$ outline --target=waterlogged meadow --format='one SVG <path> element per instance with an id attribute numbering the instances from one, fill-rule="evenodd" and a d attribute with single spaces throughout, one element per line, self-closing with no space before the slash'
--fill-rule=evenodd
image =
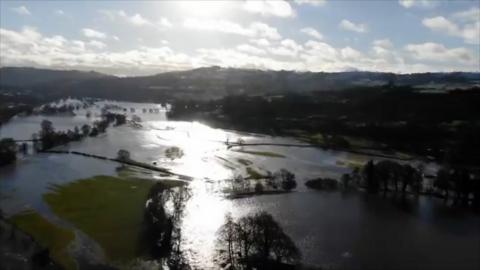
<path id="1" fill-rule="evenodd" d="M 110 176 L 96 176 L 91 178 L 78 180 L 65 185 L 58 185 L 52 186 L 51 191 L 44 195 L 44 199 L 56 215 L 72 224 L 101 245 L 108 260 L 114 261 L 119 260 L 128 261 L 136 257 L 139 249 L 145 203 L 148 197 L 149 191 L 155 182 L 148 180 L 129 178 L 122 178 Z"/>

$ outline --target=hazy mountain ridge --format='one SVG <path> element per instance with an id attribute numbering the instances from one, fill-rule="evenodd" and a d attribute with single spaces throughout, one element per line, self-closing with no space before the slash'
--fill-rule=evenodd
<path id="1" fill-rule="evenodd" d="M 27 88 L 33 93 L 48 95 L 90 96 L 106 98 L 115 97 L 125 99 L 142 100 L 148 98 L 214 99 L 233 94 L 246 94 L 253 95 L 289 92 L 303 92 L 333 90 L 338 90 L 355 87 L 365 87 L 387 85 L 433 87 L 431 88 L 475 86 L 480 84 L 480 73 L 457 72 L 453 73 L 432 73 L 402 74 L 356 71 L 334 73 L 257 70 L 214 67 L 206 67 L 183 71 L 167 72 L 149 76 L 133 77 L 117 77 L 95 72 L 52 70 L 45 69 L 4 67 L 0 69 L 0 82 L 1 90 Z"/>
<path id="2" fill-rule="evenodd" d="M 65 81 L 78 81 L 111 77 L 108 75 L 92 71 L 87 71 L 89 72 L 74 70 L 63 70 L 43 69 L 27 67 L 2 67 L 0 70 L 0 85 L 19 86 L 29 86 L 46 83 Z"/>

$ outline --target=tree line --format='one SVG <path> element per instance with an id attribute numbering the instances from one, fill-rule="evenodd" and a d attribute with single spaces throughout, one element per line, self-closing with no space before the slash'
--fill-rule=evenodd
<path id="1" fill-rule="evenodd" d="M 87 136 L 94 137 L 102 133 L 105 133 L 107 128 L 110 124 L 114 124 L 116 126 L 122 125 L 126 123 L 126 115 L 108 112 L 103 114 L 101 119 L 94 122 L 93 127 L 85 123 L 80 129 L 76 126 L 73 130 L 61 131 L 55 131 L 55 129 L 52 122 L 48 120 L 43 120 L 41 123 L 41 129 L 37 137 L 36 133 L 32 136 L 34 139 L 38 139 L 41 143 L 40 150 L 47 150 L 52 148 L 56 146 L 62 145 L 72 141 L 78 141 Z"/>
<path id="2" fill-rule="evenodd" d="M 281 169 L 273 173 L 268 171 L 266 175 L 262 175 L 256 171 L 249 167 L 247 167 L 247 172 L 250 172 L 251 176 L 246 178 L 241 175 L 235 175 L 233 179 L 229 179 L 232 185 L 231 189 L 234 197 L 244 195 L 259 195 L 264 193 L 287 192 L 291 191 L 297 187 L 296 177 L 295 174 L 285 169 Z"/>
<path id="3" fill-rule="evenodd" d="M 80 127 L 75 126 L 73 130 L 70 129 L 66 131 L 56 131 L 52 122 L 48 120 L 43 120 L 40 125 L 40 131 L 32 135 L 33 145 L 34 149 L 38 151 L 45 151 L 57 146 L 62 145 L 74 141 L 78 141 L 86 137 L 94 137 L 106 132 L 106 129 L 112 124 L 116 126 L 122 125 L 126 123 L 126 116 L 122 114 L 107 112 L 105 112 L 102 116 L 100 120 L 95 121 L 92 126 L 85 124 Z M 13 138 L 5 138 L 0 140 L 0 167 L 15 162 L 17 153 L 19 149 L 26 154 L 28 146 L 24 143 L 19 147 Z"/>
<path id="4" fill-rule="evenodd" d="M 459 206 L 469 206 L 475 209 L 480 209 L 480 178 L 478 172 L 472 170 L 466 167 L 451 166 L 444 166 L 438 170 L 437 174 L 433 182 L 433 187 L 425 188 L 423 184 L 423 172 L 424 168 L 422 166 L 414 167 L 409 164 L 400 164 L 396 162 L 388 160 L 384 160 L 377 162 L 370 160 L 362 167 L 360 172 L 357 170 L 350 174 L 344 175 L 342 179 L 344 183 L 353 182 L 350 180 L 355 180 L 359 185 L 363 185 L 369 193 L 376 194 L 381 193 L 386 194 L 387 192 L 400 193 L 404 196 L 408 193 L 431 195 L 443 197 L 446 203 L 450 202 L 454 205 Z M 452 198 L 449 196 L 453 193 Z"/>

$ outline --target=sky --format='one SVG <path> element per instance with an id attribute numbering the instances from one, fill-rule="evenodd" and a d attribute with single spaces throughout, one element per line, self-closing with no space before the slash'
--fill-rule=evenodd
<path id="1" fill-rule="evenodd" d="M 6 1 L 0 0 L 0 66 L 27 66 L 58 69 L 92 70 L 120 76 L 148 75 L 161 72 L 211 66 L 257 69 L 336 72 L 357 70 L 404 73 L 429 72 L 470 71 L 480 72 L 480 0 L 403 0 L 349 1 L 343 0 L 237 1 Z"/>

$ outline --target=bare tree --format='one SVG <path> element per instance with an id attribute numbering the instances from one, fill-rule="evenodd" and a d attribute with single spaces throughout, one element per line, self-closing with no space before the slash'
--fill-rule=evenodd
<path id="1" fill-rule="evenodd" d="M 222 250 L 226 250 L 228 255 L 225 259 L 233 269 L 249 269 L 253 268 L 262 269 L 272 268 L 272 266 L 282 264 L 297 264 L 301 256 L 299 251 L 293 242 L 274 219 L 271 215 L 265 212 L 261 212 L 253 215 L 246 216 L 234 221 L 230 215 L 226 215 L 225 224 L 220 228 L 218 242 Z"/>

